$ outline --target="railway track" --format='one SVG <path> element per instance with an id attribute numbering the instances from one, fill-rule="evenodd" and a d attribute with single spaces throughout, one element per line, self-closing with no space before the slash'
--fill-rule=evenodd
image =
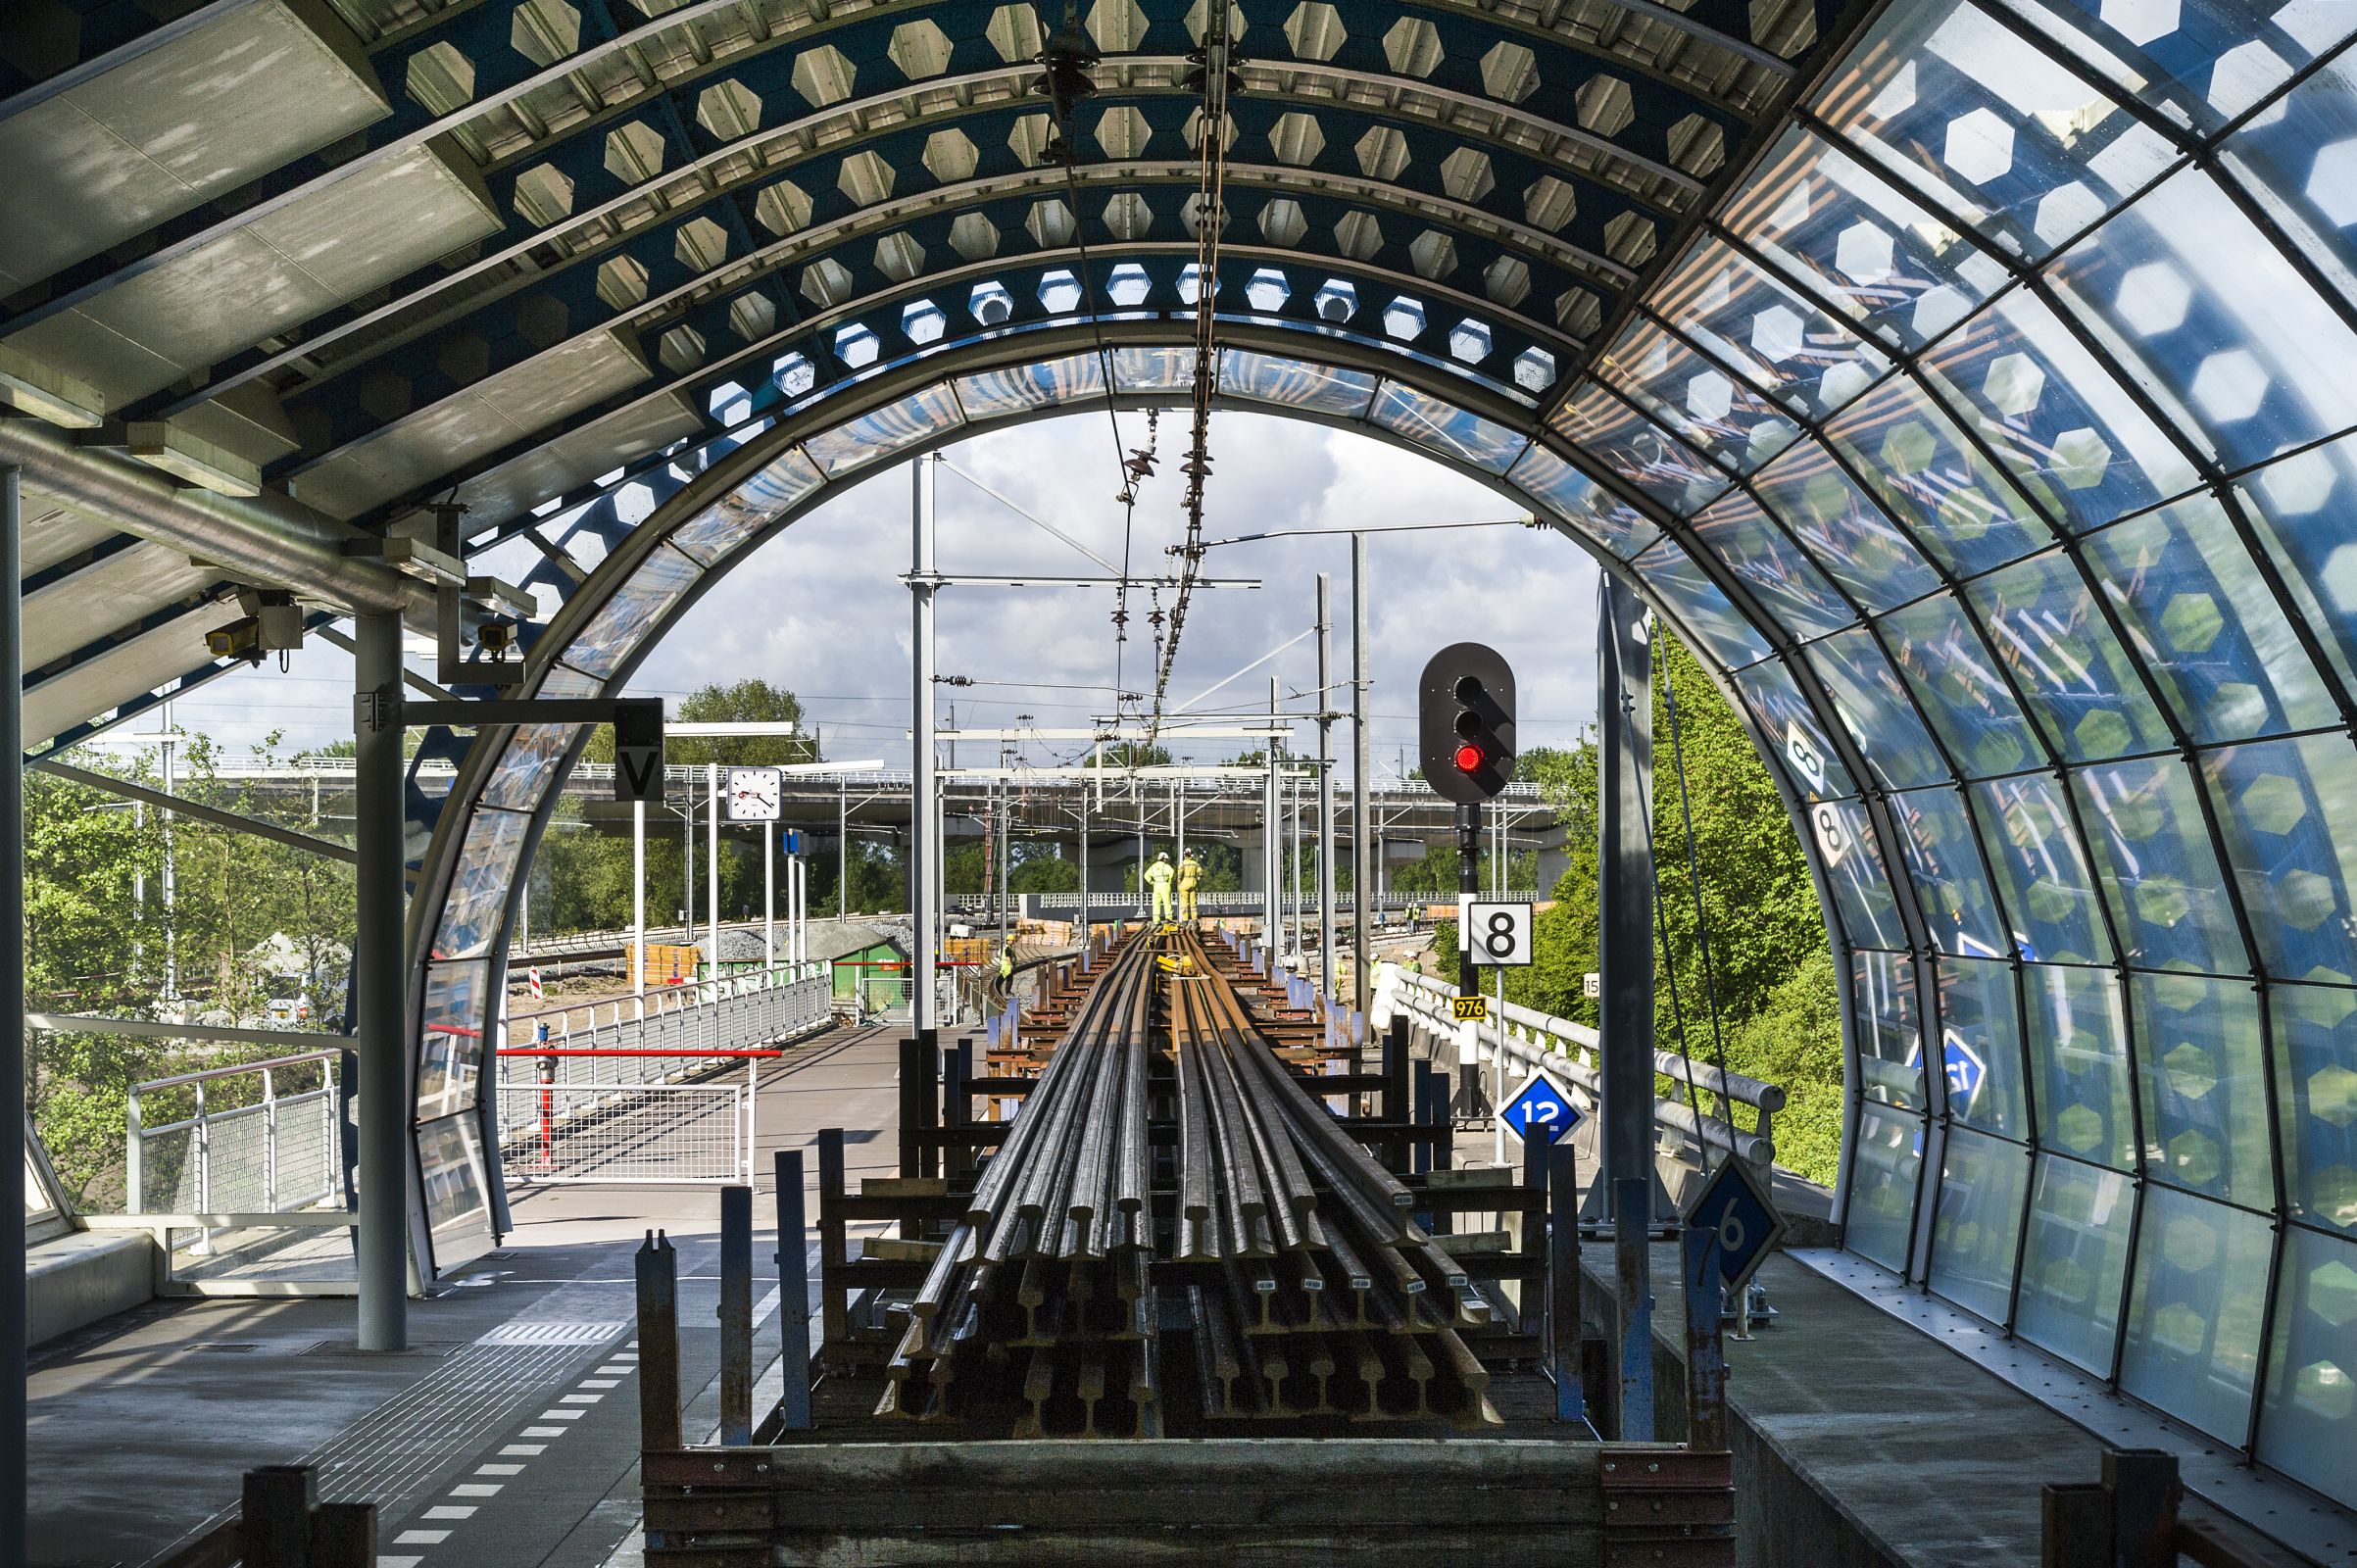
<path id="1" fill-rule="evenodd" d="M 1273 1024 L 1281 994 L 1261 989 L 1225 945 L 1182 929 L 1131 931 L 1089 958 L 1046 1012 L 1063 1023 L 1002 1145 L 964 1196 L 908 1310 L 876 1414 L 952 1423 L 968 1436 L 1177 1436 L 1253 1423 L 1256 1430 L 1311 1429 L 1328 1422 L 1493 1424 L 1485 1368 L 1460 1332 L 1488 1326 L 1491 1309 L 1454 1259 L 1414 1221 L 1415 1195 L 1362 1148 L 1313 1090 L 1320 1054 L 1286 1042 Z"/>

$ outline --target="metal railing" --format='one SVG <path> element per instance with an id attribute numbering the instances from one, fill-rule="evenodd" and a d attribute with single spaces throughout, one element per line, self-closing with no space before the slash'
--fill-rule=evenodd
<path id="1" fill-rule="evenodd" d="M 706 980 L 631 996 L 551 1008 L 509 1018 L 509 1043 L 500 1047 L 496 1102 L 501 1159 L 510 1178 L 529 1181 L 691 1182 L 751 1180 L 760 1059 L 777 1054 L 769 1048 L 826 1026 L 834 1017 L 830 965 L 814 960 Z M 744 1061 L 742 1081 L 715 1082 L 714 1075 Z"/>
<path id="2" fill-rule="evenodd" d="M 533 931 L 528 941 L 518 938 L 512 950 L 512 959 L 609 955 L 625 951 L 638 937 L 634 928 L 623 927 L 556 933 Z M 711 932 L 710 924 L 699 922 L 685 927 L 676 923 L 647 926 L 644 935 L 648 945 L 696 946 Z M 904 912 L 886 911 L 871 913 L 855 913 L 846 919 L 834 916 L 812 917 L 808 924 L 812 931 L 849 924 L 896 929 L 906 927 L 908 918 Z M 761 932 L 767 922 L 760 917 L 720 922 L 723 932 Z M 784 946 L 783 920 L 778 931 L 779 946 Z"/>
<path id="3" fill-rule="evenodd" d="M 1458 1073 L 1456 1114 L 1486 1120 L 1509 1101 L 1522 1081 L 1543 1067 L 1560 1078 L 1588 1116 L 1582 1134 L 1593 1136 L 1603 1088 L 1596 1057 L 1601 1037 L 1593 1027 L 1511 1003 L 1490 1006 L 1501 1015 L 1488 1022 L 1456 1021 L 1452 1015 L 1453 986 L 1433 976 L 1412 973 L 1387 961 L 1377 968 L 1371 1004 L 1370 1032 L 1386 1028 L 1393 1015 L 1404 1012 L 1417 1032 L 1455 1042 L 1458 1063 L 1489 1069 L 1479 1074 Z M 1655 1073 L 1694 1093 L 1694 1103 L 1656 1096 L 1653 1115 L 1657 1130 L 1669 1136 L 1656 1152 L 1698 1171 L 1712 1162 L 1707 1151 L 1731 1152 L 1765 1174 L 1774 1162 L 1773 1116 L 1787 1102 L 1784 1088 L 1658 1049 L 1652 1054 Z M 1731 1116 L 1734 1103 L 1752 1107 L 1756 1126 L 1745 1129 Z"/>
<path id="4" fill-rule="evenodd" d="M 1223 891 L 1199 894 L 1199 908 L 1205 914 L 1258 915 L 1265 909 L 1265 895 L 1252 891 Z M 1413 911 L 1455 906 L 1456 894 L 1393 891 L 1369 897 L 1370 909 L 1385 912 Z M 1147 906 L 1149 896 L 1131 892 L 1097 891 L 1086 895 L 1091 910 L 1137 912 Z M 1044 912 L 1080 909 L 1082 894 L 1072 893 L 1017 894 L 1014 899 Z M 960 913 L 995 909 L 994 894 L 955 894 L 947 897 L 947 906 Z M 1278 896 L 1280 913 L 1313 914 L 1317 906 L 1314 898 L 1306 895 L 1298 902 L 1288 893 Z M 1507 902 L 1538 902 L 1541 895 L 1528 889 L 1482 897 Z M 1351 894 L 1342 891 L 1335 896 L 1338 918 L 1347 918 L 1351 906 Z"/>
<path id="5" fill-rule="evenodd" d="M 830 967 L 813 960 L 651 990 L 645 994 L 571 1004 L 510 1016 L 508 1050 L 546 1047 L 551 1053 L 636 1050 L 685 1052 L 726 1050 L 792 1038 L 827 1023 L 832 1015 Z M 672 1083 L 698 1070 L 688 1058 L 648 1056 L 605 1058 L 554 1055 L 556 1083 Z"/>
<path id="6" fill-rule="evenodd" d="M 126 1113 L 126 1209 L 131 1213 L 279 1213 L 315 1207 L 340 1197 L 343 1160 L 339 1076 L 340 1048 L 145 1081 L 129 1087 Z M 184 1095 L 178 1118 L 151 1125 L 149 1115 L 158 1098 Z"/>

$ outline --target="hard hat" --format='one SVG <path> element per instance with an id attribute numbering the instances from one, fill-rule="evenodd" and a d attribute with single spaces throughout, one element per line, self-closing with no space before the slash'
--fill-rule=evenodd
<path id="1" fill-rule="evenodd" d="M 1156 858 L 1159 861 L 1167 861 L 1169 857 L 1167 852 L 1157 852 Z"/>

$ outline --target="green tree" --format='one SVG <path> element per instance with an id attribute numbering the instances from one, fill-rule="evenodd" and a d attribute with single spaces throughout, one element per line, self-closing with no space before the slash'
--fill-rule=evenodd
<path id="1" fill-rule="evenodd" d="M 1010 890 L 1016 894 L 1074 893 L 1079 891 L 1079 868 L 1076 862 L 1062 858 L 1055 846 L 1019 845 L 1014 850 L 1008 880 Z"/>
<path id="2" fill-rule="evenodd" d="M 351 869 L 340 861 L 231 828 L 140 807 L 106 792 L 34 772 L 27 775 L 25 951 L 28 1000 L 37 1010 L 104 1017 L 170 1017 L 235 1025 L 262 1023 L 272 997 L 309 1001 L 311 1028 L 339 1028 L 356 915 Z M 122 1034 L 42 1032 L 33 1039 L 26 1101 L 61 1175 L 77 1199 L 98 1204 L 120 1201 L 126 1099 L 132 1082 L 280 1054 L 275 1048 L 197 1040 L 155 1041 Z M 175 736 L 175 791 L 188 799 L 332 838 L 338 825 L 318 820 L 308 795 L 294 808 L 255 783 L 223 780 L 218 749 L 204 737 Z M 151 785 L 159 783 L 159 756 L 153 751 L 126 759 L 114 755 L 83 763 Z M 177 877 L 173 905 L 167 910 L 163 876 L 168 843 Z M 227 1109 L 242 1087 L 229 1079 L 211 1102 Z M 262 763 L 278 760 L 274 735 L 254 756 Z"/>
<path id="3" fill-rule="evenodd" d="M 1170 764 L 1174 760 L 1168 748 L 1159 744 L 1148 745 L 1135 741 L 1120 741 L 1107 744 L 1093 752 L 1083 765 L 1110 769 L 1123 769 Z"/>
<path id="4" fill-rule="evenodd" d="M 631 844 L 626 824 L 592 820 L 581 800 L 567 797 L 555 810 L 530 873 L 531 920 L 539 930 L 613 929 L 628 925 L 632 915 Z M 806 732 L 805 710 L 795 693 L 756 678 L 728 684 L 707 684 L 680 700 L 672 718 L 681 722 L 791 722 L 798 732 L 793 736 L 670 737 L 665 744 L 665 763 L 676 766 L 762 766 L 824 760 L 819 736 Z M 693 890 L 687 887 L 689 859 L 678 820 L 649 825 L 646 859 L 649 921 L 667 923 L 679 909 L 703 909 L 708 882 L 705 792 L 698 786 Z M 723 827 L 720 854 L 720 902 L 724 918 L 750 918 L 760 913 L 764 900 L 760 834 L 734 833 Z M 836 889 L 836 858 L 830 854 L 810 866 L 813 912 L 819 909 L 821 890 Z M 584 744 L 584 760 L 611 762 L 614 754 L 611 726 L 597 726 Z M 782 851 L 773 878 L 782 889 Z M 891 907 L 880 901 L 865 907 Z"/>

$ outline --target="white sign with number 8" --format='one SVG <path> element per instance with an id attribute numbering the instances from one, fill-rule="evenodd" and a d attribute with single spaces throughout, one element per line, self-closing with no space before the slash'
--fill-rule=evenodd
<path id="1" fill-rule="evenodd" d="M 1474 901 L 1466 906 L 1466 929 L 1472 960 L 1479 966 L 1527 966 L 1535 961 L 1533 918 L 1534 906 L 1529 903 L 1489 903 Z"/>

